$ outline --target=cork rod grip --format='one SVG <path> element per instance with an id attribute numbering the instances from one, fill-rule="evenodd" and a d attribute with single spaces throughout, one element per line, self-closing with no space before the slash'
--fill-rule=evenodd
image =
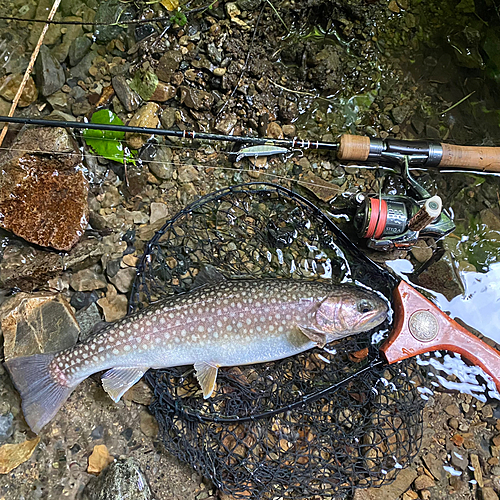
<path id="1" fill-rule="evenodd" d="M 459 146 L 447 144 L 441 144 L 443 151 L 442 159 L 439 164 L 440 167 L 456 167 L 493 172 L 500 172 L 500 147 L 466 146 Z"/>
<path id="2" fill-rule="evenodd" d="M 341 160 L 358 161 L 366 161 L 370 152 L 370 138 L 365 136 L 358 136 L 345 134 L 340 137 L 339 148 L 337 154 L 337 158 Z"/>
<path id="3" fill-rule="evenodd" d="M 390 364 L 420 354 L 437 350 L 447 350 L 458 353 L 471 362 L 479 366 L 492 377 L 500 392 L 500 353 L 469 332 L 449 317 L 406 282 L 402 281 L 393 294 L 394 299 L 395 319 L 393 330 L 380 349 Z"/>

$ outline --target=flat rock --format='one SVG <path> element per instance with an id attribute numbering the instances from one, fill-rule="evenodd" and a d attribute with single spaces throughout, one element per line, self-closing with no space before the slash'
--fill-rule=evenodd
<path id="1" fill-rule="evenodd" d="M 408 489 L 417 476 L 417 472 L 409 467 L 399 472 L 394 482 L 379 488 L 357 489 L 352 500 L 381 500 L 396 499 L 404 492 Z"/>
<path id="2" fill-rule="evenodd" d="M 71 307 L 62 295 L 41 293 L 31 294 L 21 292 L 4 303 L 0 308 L 0 323 L 4 337 L 4 347 L 5 359 L 45 352 L 54 352 L 70 347 L 76 343 L 80 330 L 75 316 Z"/>
<path id="3" fill-rule="evenodd" d="M 165 82 L 170 82 L 172 75 L 179 69 L 180 63 L 182 60 L 182 55 L 180 51 L 174 50 L 169 50 L 161 57 L 156 73 L 159 79 Z"/>
<path id="4" fill-rule="evenodd" d="M 152 101 L 161 102 L 165 102 L 171 99 L 175 96 L 176 92 L 176 88 L 172 85 L 163 83 L 159 81 L 152 95 L 148 100 Z"/>
<path id="5" fill-rule="evenodd" d="M 88 269 L 83 269 L 72 275 L 70 279 L 70 285 L 73 290 L 78 291 L 90 291 L 108 287 L 105 277 L 100 273 L 98 269 L 92 268 L 86 268 Z"/>
<path id="6" fill-rule="evenodd" d="M 46 97 L 60 90 L 64 84 L 66 79 L 64 71 L 57 58 L 53 56 L 46 45 L 42 45 L 35 65 L 36 71 L 36 79 L 37 85 L 42 95 Z"/>
<path id="7" fill-rule="evenodd" d="M 34 154 L 26 154 L 19 158 L 14 158 L 1 166 L 3 173 L 0 179 L 0 227 L 8 230 L 32 243 L 42 246 L 68 251 L 76 244 L 87 226 L 88 209 L 87 205 L 88 183 L 80 169 L 76 168 L 72 161 L 65 156 L 51 157 Z"/>
<path id="8" fill-rule="evenodd" d="M 150 210 L 151 210 L 150 221 L 151 224 L 154 224 L 156 221 L 165 219 L 168 215 L 168 206 L 163 203 L 151 203 Z"/>
<path id="9" fill-rule="evenodd" d="M 0 96 L 11 102 L 13 101 L 21 83 L 24 75 L 18 74 L 11 74 L 5 76 L 0 79 Z M 18 105 L 20 107 L 27 107 L 37 99 L 38 95 L 38 91 L 32 77 L 29 77 L 21 95 Z"/>
<path id="10" fill-rule="evenodd" d="M 129 268 L 124 268 L 119 270 L 113 278 L 110 278 L 110 280 L 120 293 L 126 293 L 131 290 L 133 282 L 135 278 L 136 274 L 136 269 L 131 267 L 127 267 Z"/>
<path id="11" fill-rule="evenodd" d="M 153 498 L 146 478 L 139 465 L 134 459 L 130 458 L 123 461 L 115 461 L 105 469 L 103 471 L 98 478 L 91 480 L 85 489 L 84 494 L 88 500 L 149 500 Z"/>
<path id="12" fill-rule="evenodd" d="M 158 104 L 152 102 L 148 102 L 137 111 L 128 124 L 130 126 L 136 127 L 157 128 L 159 121 L 158 114 L 161 109 Z M 140 149 L 150 137 L 146 135 L 142 134 L 126 133 L 126 140 L 132 149 Z"/>
<path id="13" fill-rule="evenodd" d="M 113 322 L 126 316 L 128 308 L 128 301 L 126 296 L 121 294 L 117 294 L 116 288 L 112 285 L 108 285 L 108 290 L 105 297 L 98 300 L 97 303 L 102 308 L 106 322 Z"/>
<path id="14" fill-rule="evenodd" d="M 139 106 L 141 102 L 141 98 L 139 96 L 135 91 L 131 89 L 125 77 L 121 75 L 112 77 L 112 82 L 113 88 L 118 98 L 126 111 L 131 112 L 136 110 Z"/>
<path id="15" fill-rule="evenodd" d="M 184 86 L 179 87 L 180 91 L 180 102 L 188 107 L 192 109 L 199 110 L 209 110 L 214 102 L 214 96 L 206 91 Z"/>

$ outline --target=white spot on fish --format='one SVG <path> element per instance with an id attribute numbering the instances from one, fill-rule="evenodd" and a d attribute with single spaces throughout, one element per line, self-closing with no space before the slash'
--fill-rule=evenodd
<path id="1" fill-rule="evenodd" d="M 166 321 L 164 317 L 161 317 L 160 320 L 160 324 L 165 324 Z"/>
<path id="2" fill-rule="evenodd" d="M 198 330 L 201 334 L 202 331 L 203 333 L 205 329 L 204 328 L 201 324 L 198 328 Z"/>
<path id="3" fill-rule="evenodd" d="M 119 354 L 119 350 L 115 348 L 116 349 L 112 349 L 114 350 L 112 351 L 114 355 L 118 355 Z"/>
<path id="4" fill-rule="evenodd" d="M 131 350 L 131 346 L 129 345 L 125 345 L 124 347 L 124 351 L 129 351 Z"/>

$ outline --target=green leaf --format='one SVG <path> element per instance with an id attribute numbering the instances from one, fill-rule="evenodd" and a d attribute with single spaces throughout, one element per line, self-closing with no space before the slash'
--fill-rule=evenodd
<path id="1" fill-rule="evenodd" d="M 461 0 L 461 2 L 456 6 L 457 10 L 460 10 L 465 13 L 475 13 L 475 4 L 474 0 Z"/>
<path id="2" fill-rule="evenodd" d="M 130 84 L 130 88 L 136 92 L 142 99 L 146 101 L 150 99 L 154 92 L 158 84 L 158 79 L 157 75 L 149 71 L 144 72 L 142 71 L 137 71 L 135 74 L 133 79 Z"/>
<path id="3" fill-rule="evenodd" d="M 186 16 L 183 12 L 179 11 L 177 11 L 171 16 L 170 20 L 173 24 L 177 24 L 180 28 L 186 25 L 188 21 Z"/>
<path id="4" fill-rule="evenodd" d="M 124 152 L 123 141 L 125 134 L 124 132 L 87 129 L 83 129 L 83 137 L 87 145 L 93 149 L 97 154 L 107 159 L 123 163 L 124 161 Z M 111 111 L 106 109 L 102 109 L 94 113 L 91 119 L 91 123 L 100 124 L 124 125 L 121 119 Z"/>

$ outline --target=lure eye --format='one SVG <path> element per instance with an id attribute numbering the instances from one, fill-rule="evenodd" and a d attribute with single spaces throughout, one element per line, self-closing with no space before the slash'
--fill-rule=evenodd
<path id="1" fill-rule="evenodd" d="M 373 308 L 369 301 L 365 300 L 363 300 L 359 302 L 358 307 L 358 311 L 361 313 L 365 314 L 373 310 Z"/>

